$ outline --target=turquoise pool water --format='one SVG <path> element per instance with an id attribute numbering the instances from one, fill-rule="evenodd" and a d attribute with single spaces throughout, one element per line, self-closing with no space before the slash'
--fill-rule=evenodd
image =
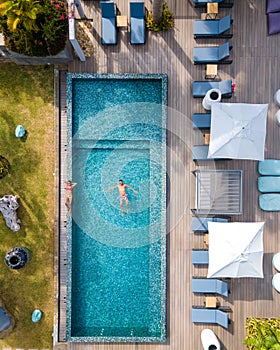
<path id="1" fill-rule="evenodd" d="M 166 75 L 112 75 L 68 74 L 67 80 L 68 116 L 68 176 L 78 183 L 74 191 L 73 220 L 67 222 L 68 246 L 67 306 L 67 341 L 164 342 L 166 337 L 165 292 L 166 276 L 165 215 L 166 129 Z M 129 212 L 122 216 L 117 188 L 106 193 L 105 190 L 118 183 L 119 178 L 139 192 L 127 190 L 129 201 Z"/>

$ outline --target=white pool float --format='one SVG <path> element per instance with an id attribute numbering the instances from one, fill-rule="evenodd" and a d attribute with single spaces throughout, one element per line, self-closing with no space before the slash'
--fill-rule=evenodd
<path id="1" fill-rule="evenodd" d="M 203 329 L 201 333 L 201 339 L 203 347 L 204 350 L 220 350 L 220 344 L 217 337 L 213 331 L 209 329 Z"/>

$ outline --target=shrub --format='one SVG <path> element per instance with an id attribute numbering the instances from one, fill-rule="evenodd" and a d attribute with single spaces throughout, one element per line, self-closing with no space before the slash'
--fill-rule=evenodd
<path id="1" fill-rule="evenodd" d="M 153 16 L 151 12 L 148 13 L 146 20 L 146 28 L 151 31 L 157 31 L 155 32 L 170 30 L 173 28 L 174 24 L 174 17 L 172 13 L 169 9 L 166 2 L 165 4 L 164 2 L 163 7 L 162 15 L 158 23 L 154 21 Z"/>
<path id="2" fill-rule="evenodd" d="M 10 165 L 7 159 L 4 157 L 0 155 L 0 179 L 4 177 L 9 173 Z"/>
<path id="3" fill-rule="evenodd" d="M 3 2 L 14 4 L 9 7 L 11 8 L 0 6 L 0 30 L 4 35 L 7 48 L 18 53 L 30 56 L 43 56 L 54 55 L 61 51 L 65 46 L 68 30 L 68 21 L 67 10 L 64 1 L 60 0 L 43 0 L 39 3 L 35 0 L 0 0 L 0 4 L 4 5 Z M 27 6 L 22 8 L 21 4 L 31 3 L 33 7 Z M 21 9 L 21 13 L 17 8 Z"/>
<path id="4" fill-rule="evenodd" d="M 247 318 L 246 324 L 247 334 L 246 338 L 243 343 L 246 344 L 248 349 L 251 350 L 280 349 L 280 319 L 253 318 Z"/>

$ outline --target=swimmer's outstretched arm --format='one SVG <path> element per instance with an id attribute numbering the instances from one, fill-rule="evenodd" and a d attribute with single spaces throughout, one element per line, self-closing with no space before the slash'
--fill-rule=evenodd
<path id="1" fill-rule="evenodd" d="M 134 188 L 129 185 L 126 184 L 126 186 L 130 189 L 136 194 L 138 193 Z"/>
<path id="2" fill-rule="evenodd" d="M 118 187 L 118 185 L 115 185 L 105 190 L 104 192 L 108 192 Z"/>

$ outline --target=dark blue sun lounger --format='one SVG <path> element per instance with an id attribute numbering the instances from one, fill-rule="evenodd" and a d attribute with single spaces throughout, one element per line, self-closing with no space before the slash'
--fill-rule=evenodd
<path id="1" fill-rule="evenodd" d="M 280 176 L 280 160 L 271 159 L 267 159 L 263 161 L 259 161 L 258 166 L 258 170 L 259 174 L 263 175 L 272 176 Z"/>
<path id="2" fill-rule="evenodd" d="M 208 232 L 208 223 L 211 222 L 222 222 L 226 223 L 229 222 L 229 218 L 211 217 L 207 217 L 193 216 L 192 219 L 191 226 L 191 230 L 195 232 Z"/>
<path id="3" fill-rule="evenodd" d="M 194 113 L 192 116 L 192 124 L 194 129 L 210 129 L 211 125 L 211 114 L 209 113 Z"/>
<path id="4" fill-rule="evenodd" d="M 210 160 L 214 160 L 209 158 L 208 159 L 208 154 L 209 146 L 207 145 L 196 145 L 192 147 L 192 159 L 195 161 Z"/>
<path id="5" fill-rule="evenodd" d="M 232 21 L 231 20 L 231 15 L 228 15 L 218 20 L 195 20 L 194 23 L 194 38 L 232 38 L 233 35 L 229 33 L 224 33 L 230 30 Z"/>
<path id="6" fill-rule="evenodd" d="M 192 264 L 205 265 L 207 265 L 209 262 L 209 254 L 208 250 L 193 249 L 192 252 Z"/>
<path id="7" fill-rule="evenodd" d="M 100 2 L 102 17 L 102 44 L 106 45 L 109 44 L 117 44 L 117 38 L 116 17 L 116 7 L 114 2 L 110 1 L 105 1 L 107 2 Z"/>
<path id="8" fill-rule="evenodd" d="M 145 9 L 144 2 L 131 2 L 130 5 L 130 43 L 133 44 L 144 44 L 145 42 Z"/>
<path id="9" fill-rule="evenodd" d="M 267 193 L 275 193 L 280 192 L 280 176 L 262 176 L 258 178 L 258 189 L 260 192 Z"/>
<path id="10" fill-rule="evenodd" d="M 219 3 L 219 7 L 222 8 L 231 8 L 233 6 L 233 2 L 226 2 L 223 0 L 194 0 L 194 7 L 196 8 L 205 7 L 205 5 L 209 2 L 215 2 Z"/>
<path id="11" fill-rule="evenodd" d="M 270 212 L 276 211 L 280 211 L 280 194 L 278 193 L 267 193 L 259 195 L 259 204 L 260 208 L 264 211 L 272 211 Z"/>
<path id="12" fill-rule="evenodd" d="M 193 97 L 204 97 L 209 90 L 215 88 L 220 90 L 224 98 L 233 96 L 232 95 L 232 81 L 230 80 L 226 80 L 222 81 L 194 81 L 192 85 L 192 93 Z"/>
<path id="13" fill-rule="evenodd" d="M 228 316 L 225 312 L 215 309 L 196 308 L 192 308 L 192 323 L 218 324 L 225 328 L 228 328 Z"/>
<path id="14" fill-rule="evenodd" d="M 225 42 L 227 43 L 217 46 L 197 47 L 193 48 L 193 60 L 194 64 L 206 64 L 210 63 L 223 64 L 228 64 L 232 63 L 232 60 L 228 60 L 227 58 L 229 57 L 230 51 L 230 47 L 229 42 Z"/>
<path id="15" fill-rule="evenodd" d="M 227 297 L 228 295 L 228 283 L 220 280 L 218 279 L 198 278 L 192 278 L 192 292 L 195 293 L 218 294 Z"/>

